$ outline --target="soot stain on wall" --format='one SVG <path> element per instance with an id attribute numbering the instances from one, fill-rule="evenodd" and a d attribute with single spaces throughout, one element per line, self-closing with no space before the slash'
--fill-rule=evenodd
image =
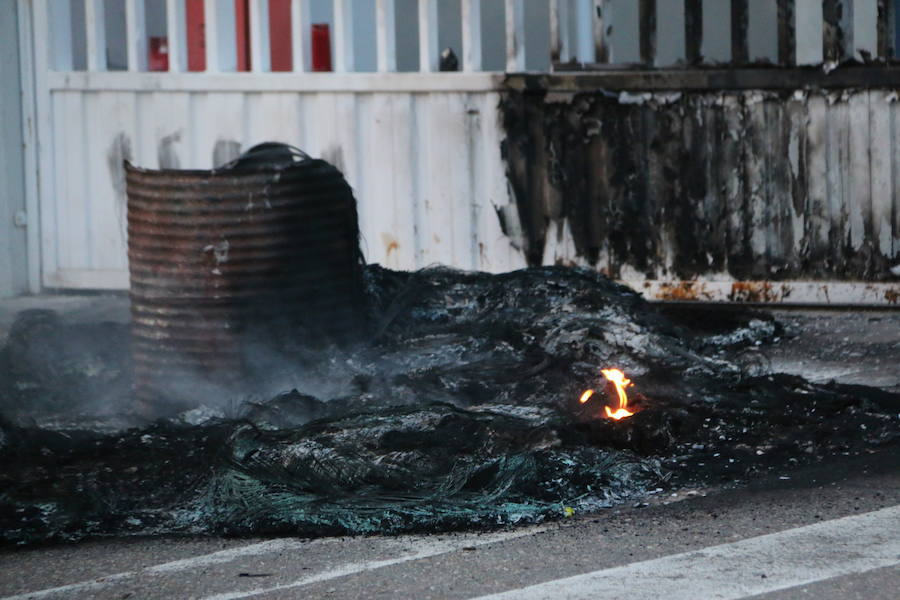
<path id="1" fill-rule="evenodd" d="M 890 281 L 890 268 L 899 252 L 878 242 L 877 231 L 893 227 L 893 240 L 900 238 L 896 206 L 873 210 L 870 182 L 860 182 L 872 174 L 853 152 L 875 153 L 885 146 L 876 138 L 889 132 L 870 131 L 866 149 L 852 148 L 850 127 L 860 125 L 847 115 L 855 92 L 742 91 L 631 94 L 602 91 L 563 93 L 535 88 L 506 91 L 500 106 L 506 135 L 503 152 L 523 234 L 523 250 L 529 264 L 586 262 L 614 277 L 637 273 L 649 279 L 688 279 L 722 273 L 740 280 L 774 280 L 813 279 Z M 548 235 L 570 236 L 576 255 L 550 256 Z M 865 95 L 870 110 L 892 110 L 893 100 L 884 93 L 885 105 L 879 108 Z M 817 114 L 813 116 L 809 99 L 815 96 Z M 879 158 L 891 165 L 891 156 L 865 158 Z"/>

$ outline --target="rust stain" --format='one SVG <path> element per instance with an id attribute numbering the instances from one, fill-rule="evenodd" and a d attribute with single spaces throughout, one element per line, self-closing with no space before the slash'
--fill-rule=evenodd
<path id="1" fill-rule="evenodd" d="M 888 303 L 892 304 L 896 304 L 900 303 L 900 288 L 892 288 L 884 291 L 884 298 Z"/>
<path id="2" fill-rule="evenodd" d="M 780 302 L 790 296 L 791 288 L 785 285 L 778 285 L 763 281 L 744 281 L 742 282 L 733 282 L 729 300 L 735 302 L 758 303 L 775 303 Z"/>
<path id="3" fill-rule="evenodd" d="M 670 284 L 662 284 L 656 295 L 657 300 L 672 301 L 699 301 L 703 300 L 707 301 L 713 299 L 713 294 L 708 291 L 704 283 L 692 281 L 684 281 Z"/>
<path id="4" fill-rule="evenodd" d="M 399 250 L 399 244 L 397 240 L 391 235 L 386 233 L 382 233 L 382 240 L 385 246 L 386 250 L 386 256 L 390 258 L 391 252 Z"/>

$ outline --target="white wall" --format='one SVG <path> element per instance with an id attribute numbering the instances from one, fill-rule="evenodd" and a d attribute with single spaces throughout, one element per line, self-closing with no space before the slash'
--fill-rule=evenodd
<path id="1" fill-rule="evenodd" d="M 20 73 L 19 62 L 16 0 L 0 0 L 0 79 L 3 83 L 0 87 L 0 183 L 0 263 L 0 298 L 24 293 L 27 289 L 26 230 L 15 224 L 16 213 L 25 210 L 25 203 Z"/>

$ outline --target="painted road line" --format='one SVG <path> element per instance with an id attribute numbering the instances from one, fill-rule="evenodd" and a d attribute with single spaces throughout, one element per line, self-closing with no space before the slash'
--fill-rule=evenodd
<path id="1" fill-rule="evenodd" d="M 549 526 L 541 526 L 521 530 L 473 536 L 462 536 L 447 540 L 438 540 L 434 541 L 424 538 L 417 545 L 417 551 L 391 559 L 350 563 L 318 574 L 312 575 L 281 585 L 242 591 L 229 592 L 205 597 L 203 600 L 235 600 L 302 587 L 316 583 L 417 560 L 429 558 L 458 551 L 465 547 L 477 547 L 504 542 L 541 533 L 547 530 Z"/>
<path id="2" fill-rule="evenodd" d="M 808 584 L 845 575 L 856 574 L 900 564 L 900 505 L 865 514 L 838 519 L 736 542 L 607 569 L 477 598 L 483 600 L 591 599 L 613 597 L 626 597 L 630 600 L 694 600 L 698 598 L 715 598 L 719 600 L 734 600 Z"/>
<path id="3" fill-rule="evenodd" d="M 76 595 L 92 590 L 108 587 L 136 577 L 151 574 L 162 575 L 175 572 L 188 571 L 209 565 L 225 563 L 247 557 L 308 548 L 316 544 L 331 543 L 333 539 L 326 539 L 301 541 L 294 539 L 277 539 L 168 562 L 141 569 L 99 576 L 90 580 L 4 597 L 0 600 L 33 600 L 67 594 Z M 428 537 L 416 538 L 402 537 L 390 538 L 391 544 L 414 545 L 421 550 L 415 553 L 384 561 L 372 561 L 365 563 L 354 563 L 332 569 L 327 572 L 307 577 L 322 581 L 379 567 L 455 551 L 463 547 L 484 545 L 537 534 L 547 530 L 548 526 L 538 526 L 513 531 L 482 535 L 471 534 L 455 535 L 449 540 L 432 540 Z M 248 598 L 247 592 L 223 597 Z M 288 588 L 308 584 L 293 582 L 284 586 Z M 379 563 L 387 563 L 373 567 Z M 258 594 L 254 591 L 250 596 Z"/>
<path id="4" fill-rule="evenodd" d="M 296 549 L 310 545 L 309 541 L 304 542 L 293 539 L 277 539 L 224 550 L 208 554 L 173 561 L 137 570 L 99 576 L 94 579 L 1 598 L 0 600 L 25 600 L 38 599 L 59 594 L 83 592 L 109 586 L 120 581 L 147 574 L 160 574 L 188 570 L 209 565 L 229 562 L 240 558 Z"/>

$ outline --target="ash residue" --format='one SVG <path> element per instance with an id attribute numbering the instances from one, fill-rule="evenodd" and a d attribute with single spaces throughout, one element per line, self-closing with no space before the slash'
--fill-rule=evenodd
<path id="1" fill-rule="evenodd" d="M 6 543 L 26 543 L 100 535 L 161 532 L 298 533 L 309 535 L 427 530 L 528 522 L 627 501 L 656 490 L 685 485 L 739 482 L 771 470 L 896 442 L 900 415 L 900 396 L 870 388 L 813 384 L 795 377 L 747 372 L 740 353 L 779 334 L 771 319 L 740 315 L 719 330 L 653 309 L 632 292 L 587 269 L 542 268 L 495 276 L 438 269 L 405 274 L 370 266 L 366 272 L 372 340 L 355 348 L 311 351 L 293 361 L 273 360 L 270 379 L 260 384 L 261 396 L 237 405 L 225 398 L 198 398 L 197 408 L 175 418 L 113 434 L 78 431 L 57 418 L 54 431 L 29 426 L 26 406 L 45 407 L 45 413 L 96 418 L 86 382 L 100 372 L 127 374 L 126 353 L 104 355 L 103 369 L 20 372 L 0 378 L 0 408 L 16 424 L 0 423 L 0 530 Z M 612 365 L 624 369 L 637 385 L 629 390 L 639 413 L 620 423 L 600 418 L 605 394 L 581 406 L 577 398 L 586 387 L 603 391 L 598 369 Z M 123 331 L 103 333 L 101 346 L 128 343 Z M 10 345 L 29 340 L 22 329 Z M 7 346 L 4 361 L 19 361 Z"/>

